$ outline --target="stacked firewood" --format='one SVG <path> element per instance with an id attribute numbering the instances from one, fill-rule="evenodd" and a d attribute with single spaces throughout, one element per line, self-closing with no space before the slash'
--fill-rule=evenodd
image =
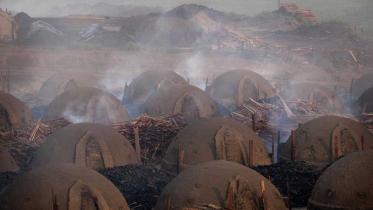
<path id="1" fill-rule="evenodd" d="M 28 127 L 20 129 L 14 129 L 11 134 L 13 138 L 18 140 L 20 141 L 32 143 L 38 145 L 42 143 L 43 143 L 47 136 L 48 136 L 58 129 L 66 126 L 70 124 L 71 123 L 66 120 L 64 118 L 48 121 L 43 121 L 39 120 L 29 125 Z"/>
<path id="2" fill-rule="evenodd" d="M 36 149 L 43 143 L 47 136 L 54 132 L 54 131 L 71 123 L 63 119 L 56 119 L 58 120 L 46 121 L 42 122 L 41 120 L 33 123 L 28 126 L 20 128 L 10 130 L 6 132 L 0 132 L 0 145 L 1 145 L 9 149 L 10 154 L 13 156 L 19 166 L 23 169 L 27 169 L 30 162 L 33 154 Z"/>
<path id="3" fill-rule="evenodd" d="M 115 129 L 121 134 L 127 138 L 134 146 L 141 156 L 141 160 L 145 163 L 158 163 L 161 159 L 171 141 L 177 134 L 186 124 L 182 115 L 171 115 L 173 116 L 159 117 L 141 116 L 130 122 L 124 123 L 114 124 L 113 127 Z"/>
<path id="4" fill-rule="evenodd" d="M 25 127 L 13 129 L 5 132 L 1 132 L 0 134 L 0 138 L 3 139 L 11 139 L 16 140 L 20 142 L 23 142 L 32 144 L 39 145 L 44 142 L 47 136 L 51 134 L 56 130 L 60 128 L 64 127 L 70 124 L 71 123 L 64 119 L 55 119 L 57 120 L 46 121 L 42 121 L 40 120 L 29 125 Z"/>
<path id="5" fill-rule="evenodd" d="M 295 113 L 293 114 L 302 115 L 313 115 L 320 114 L 320 111 L 318 106 L 315 102 L 311 101 L 301 100 L 297 99 L 299 100 L 295 100 L 287 101 L 287 105 L 288 104 L 290 109 Z"/>
<path id="6" fill-rule="evenodd" d="M 283 126 L 285 122 L 290 124 L 296 121 L 305 121 L 303 120 L 315 117 L 321 114 L 321 112 L 317 103 L 310 101 L 301 100 L 283 101 L 282 104 L 280 100 L 274 101 L 256 101 L 250 98 L 235 111 L 231 113 L 231 117 L 255 129 L 259 133 L 265 130 L 270 130 L 275 128 L 278 130 L 278 126 Z M 289 107 L 285 107 L 283 103 L 287 103 L 285 104 Z"/>
<path id="7" fill-rule="evenodd" d="M 271 128 L 274 125 L 271 125 L 271 121 L 273 121 L 284 116 L 284 110 L 281 106 L 274 104 L 265 103 L 256 101 L 250 98 L 235 111 L 231 113 L 231 117 L 251 127 L 256 131 L 260 132 L 262 130 Z"/>

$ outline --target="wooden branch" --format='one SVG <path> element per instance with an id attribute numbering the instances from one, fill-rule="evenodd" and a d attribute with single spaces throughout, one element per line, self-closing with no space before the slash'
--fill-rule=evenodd
<path id="1" fill-rule="evenodd" d="M 252 167 L 254 164 L 254 142 L 253 140 L 249 140 L 249 167 Z"/>
<path id="2" fill-rule="evenodd" d="M 177 170 L 179 174 L 183 169 L 184 167 L 184 162 L 185 152 L 182 148 L 180 144 L 179 147 L 178 159 Z"/>
<path id="3" fill-rule="evenodd" d="M 141 149 L 140 144 L 139 129 L 140 128 L 136 127 L 134 128 L 135 142 L 135 148 L 137 157 L 139 162 L 141 163 Z"/>
<path id="4" fill-rule="evenodd" d="M 30 138 L 29 136 L 29 141 L 34 141 L 36 135 L 41 125 L 41 117 L 37 122 L 34 128 L 31 133 Z"/>

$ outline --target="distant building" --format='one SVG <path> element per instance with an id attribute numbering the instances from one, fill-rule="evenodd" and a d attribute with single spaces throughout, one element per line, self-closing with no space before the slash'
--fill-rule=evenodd
<path id="1" fill-rule="evenodd" d="M 0 42 L 9 42 L 13 41 L 17 38 L 16 31 L 17 31 L 16 27 L 16 23 L 13 18 L 11 14 L 7 11 L 0 8 Z"/>

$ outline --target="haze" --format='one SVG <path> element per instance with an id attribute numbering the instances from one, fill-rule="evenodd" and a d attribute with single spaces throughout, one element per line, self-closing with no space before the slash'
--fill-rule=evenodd
<path id="1" fill-rule="evenodd" d="M 66 0 L 62 1 L 56 0 L 1 0 L 1 6 L 10 8 L 18 11 L 23 10 L 35 16 L 44 15 L 53 7 L 79 3 L 96 4 L 94 3 L 103 2 L 113 4 L 126 4 L 156 7 L 162 7 L 166 9 L 169 9 L 185 3 L 195 3 L 211 7 L 215 9 L 242 14 L 250 15 L 254 15 L 261 12 L 275 9 L 278 4 L 278 0 L 235 0 L 231 1 L 225 0 L 110 0 L 106 1 L 94 0 Z M 327 16 L 326 12 L 331 16 L 341 16 L 342 13 L 347 13 L 358 10 L 363 8 L 372 11 L 373 7 L 373 1 L 369 0 L 311 0 L 282 0 L 282 2 L 291 2 L 296 3 L 313 10 L 317 13 Z"/>
<path id="2" fill-rule="evenodd" d="M 373 11 L 373 0 L 98 0 L 0 0 L 0 210 L 76 210 L 120 209 L 125 210 L 233 209 L 237 210 L 260 209 L 285 210 L 328 209 L 336 206 L 341 209 L 372 209 L 373 205 Z"/>

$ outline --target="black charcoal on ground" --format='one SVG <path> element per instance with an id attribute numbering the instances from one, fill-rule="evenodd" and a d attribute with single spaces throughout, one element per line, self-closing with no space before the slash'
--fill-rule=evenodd
<path id="1" fill-rule="evenodd" d="M 133 210 L 151 210 L 155 206 L 156 202 L 164 187 L 170 182 L 173 177 L 151 165 L 127 165 L 127 166 L 111 168 L 112 169 L 106 169 L 99 171 L 102 174 L 112 182 L 122 193 L 126 200 L 129 206 Z"/>
<path id="2" fill-rule="evenodd" d="M 321 170 L 302 161 L 283 161 L 276 164 L 268 166 L 263 166 L 255 167 L 254 169 L 265 177 L 269 178 L 282 194 L 284 196 L 288 196 L 288 189 L 287 184 L 290 188 L 290 199 L 292 207 L 298 207 L 307 206 L 308 199 L 311 195 L 312 190 L 315 184 L 321 173 Z"/>

